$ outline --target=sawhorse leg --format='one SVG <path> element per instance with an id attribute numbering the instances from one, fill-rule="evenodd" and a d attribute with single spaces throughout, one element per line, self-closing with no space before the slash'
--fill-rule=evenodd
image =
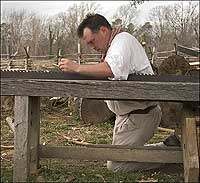
<path id="1" fill-rule="evenodd" d="M 39 159 L 38 155 L 39 141 L 40 118 L 40 97 L 18 96 L 15 97 L 14 118 L 15 133 L 14 142 L 14 158 L 13 181 L 16 182 L 27 182 L 30 174 L 38 172 L 37 171 L 37 169 L 39 165 Z"/>
<path id="2" fill-rule="evenodd" d="M 184 172 L 184 176 L 185 182 L 198 182 L 199 178 L 199 160 L 198 151 L 197 138 L 196 121 L 194 116 L 192 110 L 188 108 L 184 108 L 183 112 L 182 131 L 182 144 L 183 152 Z"/>

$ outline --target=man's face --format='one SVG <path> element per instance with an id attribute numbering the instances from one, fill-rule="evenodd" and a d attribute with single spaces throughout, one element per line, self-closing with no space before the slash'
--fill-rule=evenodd
<path id="1" fill-rule="evenodd" d="M 83 39 L 86 44 L 90 47 L 99 52 L 104 53 L 107 48 L 108 43 L 109 39 L 109 29 L 108 29 L 105 27 L 101 27 L 99 31 L 96 33 L 92 33 L 92 32 L 89 28 L 85 28 L 83 31 Z"/>

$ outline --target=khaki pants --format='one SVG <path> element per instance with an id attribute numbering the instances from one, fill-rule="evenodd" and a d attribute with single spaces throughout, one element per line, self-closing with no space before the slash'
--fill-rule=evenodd
<path id="1" fill-rule="evenodd" d="M 115 145 L 123 145 L 138 146 L 142 146 L 147 142 L 153 137 L 154 133 L 158 126 L 160 122 L 161 118 L 161 110 L 159 104 L 157 107 L 152 110 L 147 114 L 133 114 L 121 116 L 117 115 L 113 132 L 113 140 L 112 144 Z M 127 171 L 142 170 L 146 170 L 150 169 L 157 168 L 162 164 L 158 163 L 152 163 L 130 162 L 118 162 L 108 161 L 107 164 L 107 168 L 115 172 L 120 170 Z"/>

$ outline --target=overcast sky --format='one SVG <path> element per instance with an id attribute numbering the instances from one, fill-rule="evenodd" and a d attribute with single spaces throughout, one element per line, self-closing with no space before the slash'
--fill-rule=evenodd
<path id="1" fill-rule="evenodd" d="M 73 3 L 86 2 L 95 2 L 101 5 L 101 13 L 108 18 L 109 21 L 111 21 L 111 18 L 118 7 L 124 4 L 130 3 L 127 1 L 77 1 L 79 2 L 73 1 L 1 1 L 1 12 L 13 10 L 17 10 L 24 9 L 31 12 L 36 12 L 37 14 L 44 15 L 52 15 L 56 14 L 60 12 L 64 12 L 70 5 L 71 7 Z M 160 5 L 167 5 L 179 2 L 181 1 L 145 1 L 144 3 L 138 6 L 138 8 L 140 11 L 138 22 L 138 23 L 142 24 L 146 21 L 148 21 L 147 19 L 149 10 L 154 7 Z"/>

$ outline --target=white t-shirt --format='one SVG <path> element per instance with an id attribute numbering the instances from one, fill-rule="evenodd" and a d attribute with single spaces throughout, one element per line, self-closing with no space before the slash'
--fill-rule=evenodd
<path id="1" fill-rule="evenodd" d="M 114 39 L 113 39 L 109 48 L 106 55 L 105 60 L 107 62 L 111 69 L 114 76 L 113 80 L 118 80 L 123 79 L 127 80 L 129 74 L 134 73 L 154 74 L 153 73 L 153 71 L 147 56 L 143 47 L 142 46 L 135 37 L 130 34 L 126 32 L 122 32 L 122 33 L 117 34 Z M 155 104 L 157 102 L 151 102 L 143 101 L 139 102 L 135 101 L 120 101 L 112 100 L 110 101 L 105 101 L 107 104 L 109 109 L 113 112 L 118 115 L 123 115 L 132 111 L 132 110 L 143 109 L 147 108 L 147 107 Z"/>

